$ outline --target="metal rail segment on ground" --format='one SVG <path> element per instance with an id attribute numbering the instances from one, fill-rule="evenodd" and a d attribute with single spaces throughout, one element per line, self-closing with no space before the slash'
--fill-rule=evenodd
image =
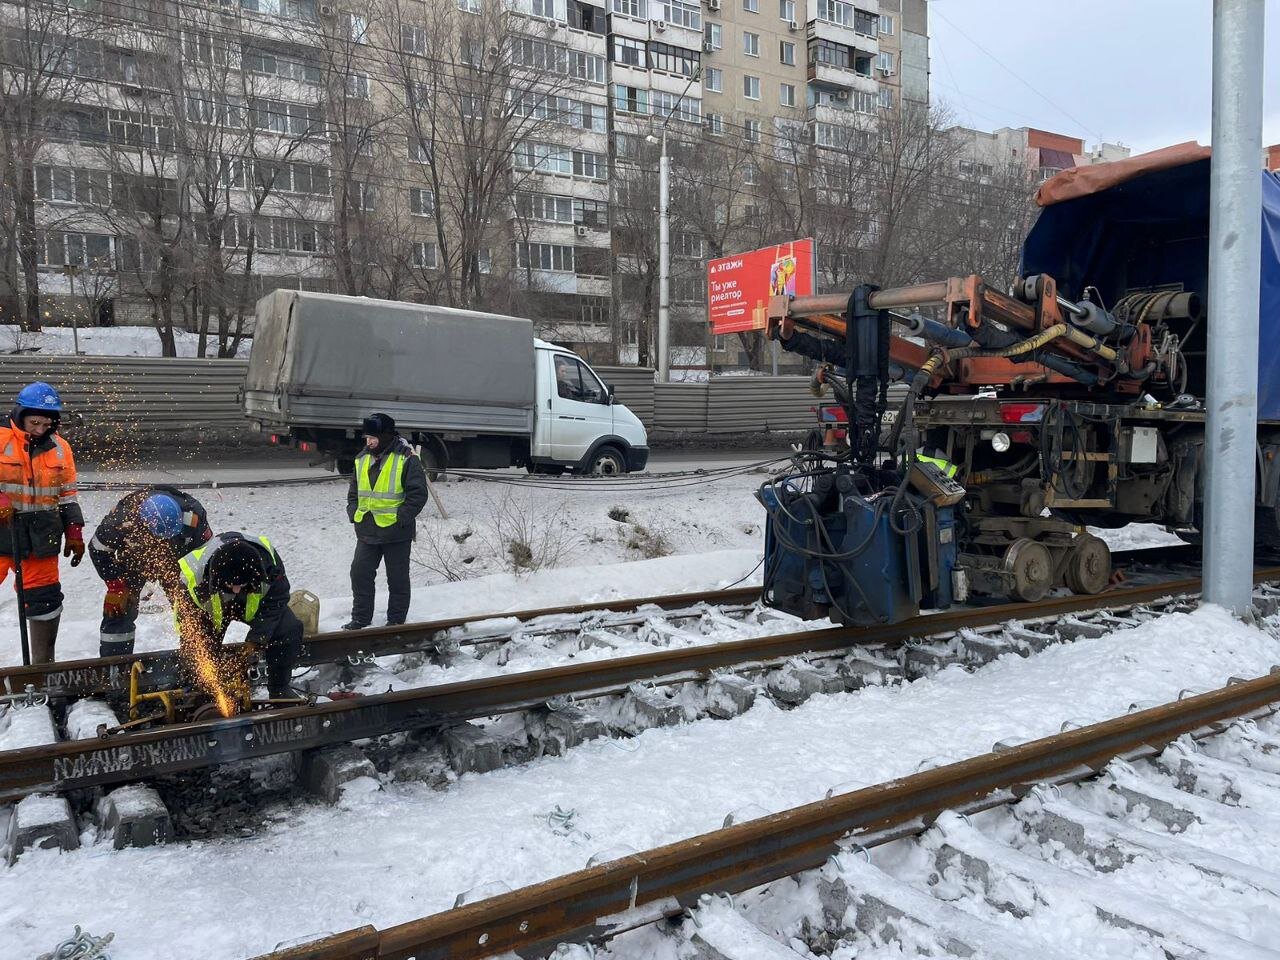
<path id="1" fill-rule="evenodd" d="M 683 911 L 705 893 L 737 893 L 820 866 L 846 843 L 864 847 L 921 832 L 945 810 L 973 811 L 1018 799 L 1039 783 L 1086 779 L 1116 758 L 1137 759 L 1185 734 L 1268 708 L 1280 700 L 1280 667 L 1268 676 L 1228 684 L 1224 688 L 816 802 L 591 867 L 558 878 L 382 930 L 368 926 L 256 958 L 272 960 L 474 960 L 515 951 L 532 957 L 566 940 L 600 939 Z"/>
<path id="2" fill-rule="evenodd" d="M 1111 591 L 1092 597 L 1075 596 L 943 613 L 876 627 L 837 627 L 698 646 L 423 687 L 313 705 L 250 713 L 227 719 L 172 725 L 100 739 L 70 741 L 0 752 L 0 801 L 40 792 L 56 792 L 141 781 L 156 776 L 405 731 L 446 726 L 470 720 L 540 707 L 561 697 L 588 698 L 626 691 L 632 683 L 704 678 L 714 670 L 863 645 L 903 642 L 912 638 L 1002 623 L 1010 620 L 1051 617 L 1085 610 L 1138 605 L 1199 590 L 1198 578 Z M 1280 581 L 1280 567 L 1254 571 L 1257 581 Z"/>
<path id="3" fill-rule="evenodd" d="M 350 657 L 384 656 L 422 650 L 435 644 L 447 631 L 489 621 L 515 620 L 523 623 L 547 617 L 583 615 L 600 612 L 636 612 L 648 606 L 670 611 L 691 608 L 704 604 L 727 606 L 752 603 L 759 599 L 760 587 L 748 586 L 726 589 L 607 600 L 561 606 L 479 614 L 394 626 L 317 634 L 305 640 L 297 666 L 342 662 Z M 26 690 L 59 698 L 79 698 L 111 693 L 124 694 L 129 691 L 131 668 L 136 661 L 144 665 L 139 687 L 142 693 L 174 686 L 180 670 L 175 649 L 145 653 L 0 668 L 0 693 L 17 694 Z M 1136 560 L 1171 563 L 1198 559 L 1199 548 L 1188 544 L 1114 552 L 1113 563 L 1117 565 Z"/>

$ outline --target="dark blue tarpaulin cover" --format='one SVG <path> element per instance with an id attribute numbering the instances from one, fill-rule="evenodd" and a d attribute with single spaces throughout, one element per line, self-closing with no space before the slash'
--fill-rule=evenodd
<path id="1" fill-rule="evenodd" d="M 1045 206 L 1023 245 L 1021 275 L 1048 274 L 1055 278 L 1063 295 L 1078 300 L 1086 285 L 1097 287 L 1104 304 L 1113 305 L 1126 290 L 1180 283 L 1185 290 L 1198 292 L 1205 301 L 1211 329 L 1212 307 L 1207 302 L 1210 160 L 1205 159 L 1143 174 L 1100 191 Z M 1280 175 L 1263 172 L 1258 407 L 1259 419 L 1280 420 Z"/>

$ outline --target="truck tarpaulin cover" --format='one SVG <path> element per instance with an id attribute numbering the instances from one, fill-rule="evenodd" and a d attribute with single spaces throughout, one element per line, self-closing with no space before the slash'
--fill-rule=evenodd
<path id="1" fill-rule="evenodd" d="M 1212 305 L 1207 303 L 1210 165 L 1206 148 L 1190 144 L 1083 170 L 1091 177 L 1059 175 L 1043 185 L 1037 199 L 1045 206 L 1023 245 L 1021 271 L 1023 277 L 1045 272 L 1056 279 L 1064 296 L 1079 300 L 1086 285 L 1097 287 L 1105 305 L 1113 305 L 1125 291 L 1179 283 L 1204 297 L 1210 332 L 1212 328 Z M 1280 421 L 1280 179 L 1274 173 L 1259 172 L 1263 179 L 1258 418 Z"/>
<path id="2" fill-rule="evenodd" d="M 328 422 L 343 408 L 355 423 L 374 409 L 384 410 L 406 426 L 512 432 L 529 430 L 535 383 L 533 328 L 530 320 L 435 306 L 277 289 L 258 302 L 255 339 L 246 380 L 247 406 L 287 404 L 292 420 Z"/>
<path id="3" fill-rule="evenodd" d="M 735 333 L 764 328 L 763 316 L 757 323 L 754 313 L 767 305 L 768 298 L 773 295 L 806 296 L 812 295 L 814 287 L 813 239 L 803 239 L 708 261 L 708 317 L 714 334 Z"/>

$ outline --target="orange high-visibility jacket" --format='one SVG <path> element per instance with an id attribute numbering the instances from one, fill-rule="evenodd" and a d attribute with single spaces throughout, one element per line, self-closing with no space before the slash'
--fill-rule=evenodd
<path id="1" fill-rule="evenodd" d="M 0 427 L 0 493 L 9 499 L 14 511 L 14 525 L 0 525 L 0 555 L 14 555 L 13 531 L 16 527 L 24 532 L 19 538 L 22 556 L 52 556 L 59 551 L 64 530 L 70 526 L 83 526 L 84 522 L 76 491 L 77 473 L 70 445 L 60 436 L 53 432 L 38 441 L 10 421 Z"/>

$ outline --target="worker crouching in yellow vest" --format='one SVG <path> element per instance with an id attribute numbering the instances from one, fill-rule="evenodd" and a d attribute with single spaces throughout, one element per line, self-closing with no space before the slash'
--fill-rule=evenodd
<path id="1" fill-rule="evenodd" d="M 250 539 L 238 531 L 220 534 L 178 561 L 185 592 L 175 610 L 181 649 L 188 663 L 206 655 L 217 661 L 217 649 L 231 621 L 243 622 L 249 626 L 247 640 L 262 650 L 268 670 L 268 691 L 273 700 L 290 695 L 290 677 L 302 646 L 303 624 L 289 608 L 290 584 L 277 552 L 266 537 Z"/>
<path id="2" fill-rule="evenodd" d="M 397 433 L 394 420 L 386 414 L 376 413 L 363 420 L 366 449 L 356 460 L 347 496 L 348 517 L 355 527 L 357 541 L 351 569 L 353 599 L 351 620 L 342 629 L 361 629 L 370 625 L 374 611 L 376 571 L 380 563 L 385 565 L 388 586 L 387 625 L 405 623 L 410 602 L 409 559 L 418 516 L 427 503 L 428 491 L 424 468 L 410 445 Z"/>

